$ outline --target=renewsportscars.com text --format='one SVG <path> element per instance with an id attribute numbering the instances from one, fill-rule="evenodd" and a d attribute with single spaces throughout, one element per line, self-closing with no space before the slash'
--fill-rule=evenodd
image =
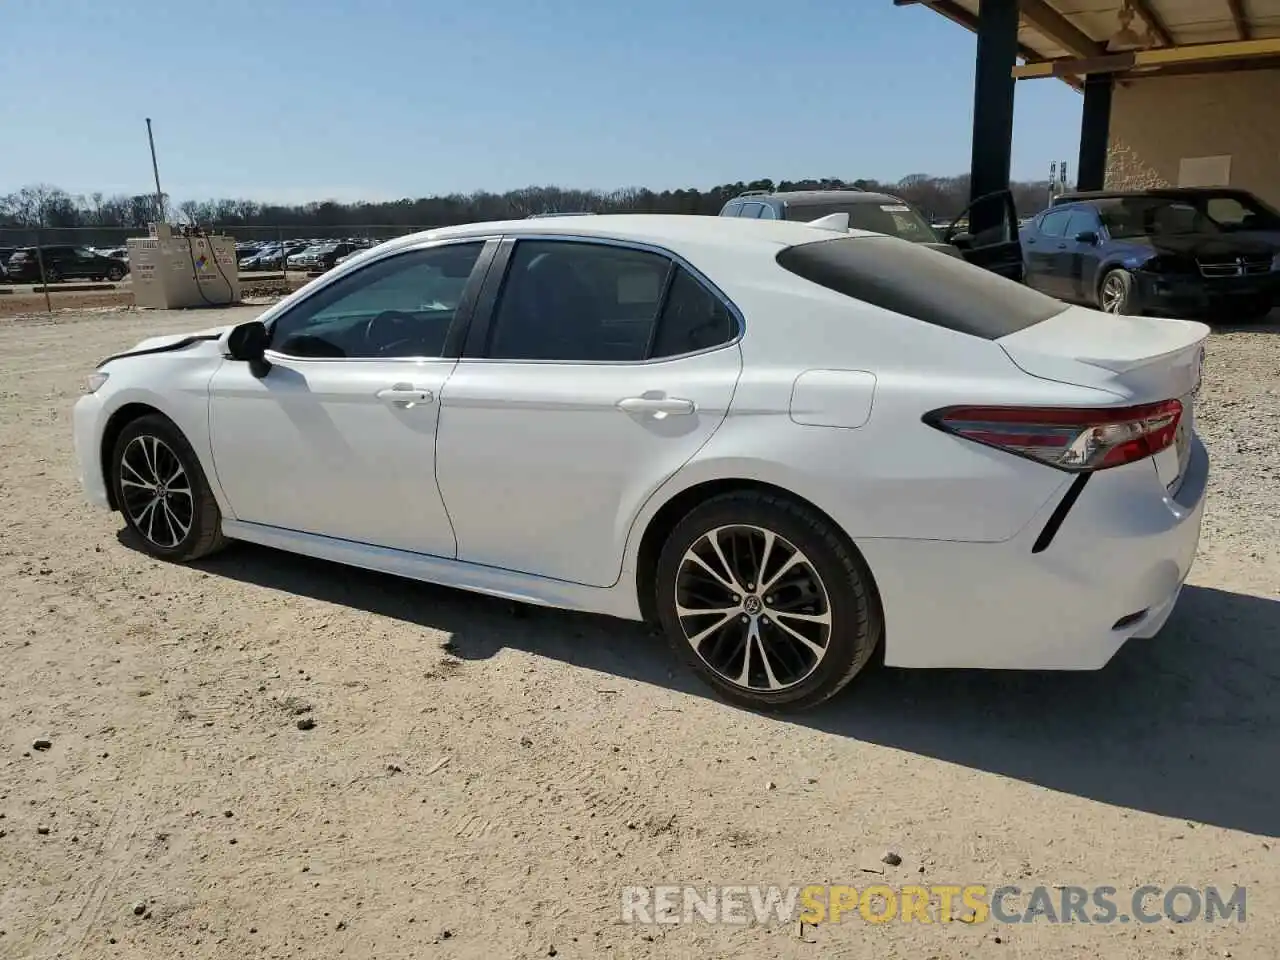
<path id="1" fill-rule="evenodd" d="M 959 922 L 1125 924 L 1246 922 L 1246 888 L 1141 885 L 1137 888 L 1066 886 L 966 885 L 829 885 L 780 886 L 759 884 L 732 886 L 661 885 L 625 887 L 621 892 L 621 921 L 632 924 L 674 924 L 698 922 L 732 924 L 808 923 L 815 924 L 855 921 L 875 924 Z"/>

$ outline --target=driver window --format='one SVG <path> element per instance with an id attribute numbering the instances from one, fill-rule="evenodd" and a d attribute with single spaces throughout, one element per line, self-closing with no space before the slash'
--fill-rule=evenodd
<path id="1" fill-rule="evenodd" d="M 272 326 L 269 349 L 280 354 L 309 358 L 396 358 L 437 357 L 442 355 L 447 333 L 484 243 L 468 242 L 412 251 L 380 260 L 325 287 L 280 317 Z"/>

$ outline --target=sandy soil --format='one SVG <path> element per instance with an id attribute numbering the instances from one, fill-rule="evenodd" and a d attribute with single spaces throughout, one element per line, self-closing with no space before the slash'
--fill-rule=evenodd
<path id="1" fill-rule="evenodd" d="M 118 517 L 85 506 L 73 476 L 68 412 L 95 360 L 154 331 L 208 327 L 222 316 L 207 311 L 176 315 L 127 312 L 0 324 L 0 958 L 407 957 L 1147 958 L 1275 957 L 1280 924 L 1280 327 L 1214 334 L 1199 424 L 1217 464 L 1202 553 L 1175 617 L 1158 640 L 1131 644 L 1103 672 L 1074 675 L 875 672 L 820 712 L 784 721 L 740 712 L 707 698 L 641 626 L 525 608 L 241 545 L 194 568 L 155 563 L 130 547 Z M 1248 886 L 1247 923 L 1124 925 L 842 923 L 799 931 L 793 926 L 624 926 L 619 921 L 619 887 L 636 883 L 1068 884 Z"/>

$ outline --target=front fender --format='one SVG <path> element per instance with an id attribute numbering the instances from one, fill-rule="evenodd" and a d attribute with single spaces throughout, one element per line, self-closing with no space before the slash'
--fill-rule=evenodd
<path id="1" fill-rule="evenodd" d="M 222 361 L 221 357 L 184 357 L 180 354 L 172 354 L 161 360 L 160 356 L 147 357 L 146 382 L 139 379 L 140 371 L 130 370 L 131 364 L 117 364 L 111 375 L 110 388 L 102 395 L 104 424 L 109 424 L 127 406 L 144 406 L 154 409 L 172 421 L 184 435 L 194 451 L 217 502 L 225 517 L 235 519 L 217 478 L 209 432 L 209 382 Z M 165 388 L 162 392 L 149 384 L 165 383 Z"/>

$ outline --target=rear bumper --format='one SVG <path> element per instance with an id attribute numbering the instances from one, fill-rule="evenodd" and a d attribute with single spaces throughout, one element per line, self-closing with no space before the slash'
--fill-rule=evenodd
<path id="1" fill-rule="evenodd" d="M 1199 540 L 1208 471 L 1208 453 L 1196 437 L 1184 481 L 1176 496 L 1168 496 L 1151 459 L 1092 475 L 1047 548 L 1034 554 L 1032 548 L 1061 499 L 1059 494 L 1022 532 L 1004 543 L 877 540 L 858 542 L 876 579 L 885 612 L 886 662 L 889 666 L 1003 669 L 1085 670 L 1102 668 L 1129 638 L 1154 636 L 1170 615 L 1194 558 Z"/>

